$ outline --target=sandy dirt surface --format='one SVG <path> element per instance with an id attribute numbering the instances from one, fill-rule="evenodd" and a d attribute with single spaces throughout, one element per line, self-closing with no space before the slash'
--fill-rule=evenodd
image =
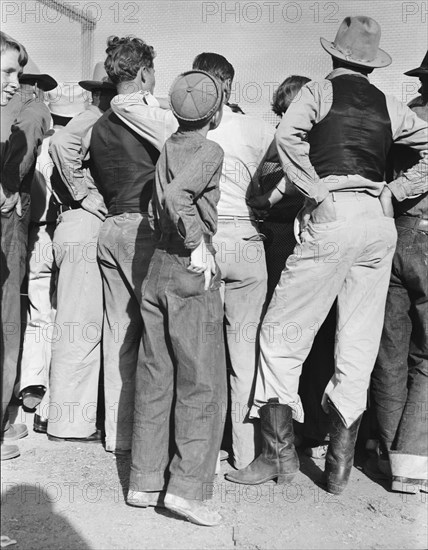
<path id="1" fill-rule="evenodd" d="M 106 452 L 101 445 L 49 442 L 46 436 L 32 432 L 32 415 L 21 414 L 17 421 L 26 420 L 30 435 L 19 442 L 22 457 L 2 463 L 2 534 L 16 540 L 17 544 L 8 547 L 27 550 L 176 549 L 396 549 L 427 548 L 427 494 L 421 493 L 414 495 L 389 492 L 386 483 L 372 481 L 358 469 L 364 458 L 358 457 L 346 491 L 340 498 L 327 494 L 321 484 L 324 461 L 301 456 L 301 469 L 291 485 L 283 486 L 270 482 L 260 486 L 239 486 L 224 480 L 224 473 L 232 469 L 226 462 L 222 462 L 222 472 L 213 487 L 213 498 L 209 505 L 219 510 L 224 519 L 223 525 L 214 528 L 198 527 L 163 509 L 141 509 L 129 507 L 125 503 L 129 475 L 130 457 L 118 457 Z"/>

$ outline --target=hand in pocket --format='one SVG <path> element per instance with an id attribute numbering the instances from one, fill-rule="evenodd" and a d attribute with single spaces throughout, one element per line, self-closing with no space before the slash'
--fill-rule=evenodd
<path id="1" fill-rule="evenodd" d="M 315 224 L 330 223 L 336 221 L 336 212 L 334 202 L 330 193 L 312 212 L 310 218 L 311 222 Z"/>

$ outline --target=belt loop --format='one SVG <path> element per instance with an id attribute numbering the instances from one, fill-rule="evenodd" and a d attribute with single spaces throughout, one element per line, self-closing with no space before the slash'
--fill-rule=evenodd
<path id="1" fill-rule="evenodd" d="M 331 192 L 332 199 L 334 202 L 338 202 L 336 200 L 336 194 L 335 192 Z"/>

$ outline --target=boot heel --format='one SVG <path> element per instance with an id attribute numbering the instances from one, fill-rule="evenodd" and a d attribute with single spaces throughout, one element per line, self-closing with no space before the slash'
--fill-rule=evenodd
<path id="1" fill-rule="evenodd" d="M 295 474 L 279 474 L 277 477 L 277 482 L 276 480 L 277 485 L 284 484 L 290 484 L 294 478 Z"/>

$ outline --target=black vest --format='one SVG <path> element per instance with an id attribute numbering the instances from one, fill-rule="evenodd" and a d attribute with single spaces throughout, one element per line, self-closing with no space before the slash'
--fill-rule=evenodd
<path id="1" fill-rule="evenodd" d="M 383 181 L 385 177 L 386 161 L 388 153 L 393 142 L 391 124 L 384 94 L 363 77 L 355 75 L 345 75 L 332 78 L 333 98 L 332 106 L 326 117 L 309 132 L 308 138 L 310 145 L 310 160 L 319 176 L 357 174 L 372 181 Z"/>
<path id="2" fill-rule="evenodd" d="M 159 154 L 156 148 L 131 129 L 123 122 L 109 108 L 95 124 L 92 131 L 90 150 L 91 157 L 92 173 L 97 187 L 103 196 L 110 216 L 128 212 L 147 212 L 149 202 L 151 198 L 155 173 L 155 167 Z"/>

